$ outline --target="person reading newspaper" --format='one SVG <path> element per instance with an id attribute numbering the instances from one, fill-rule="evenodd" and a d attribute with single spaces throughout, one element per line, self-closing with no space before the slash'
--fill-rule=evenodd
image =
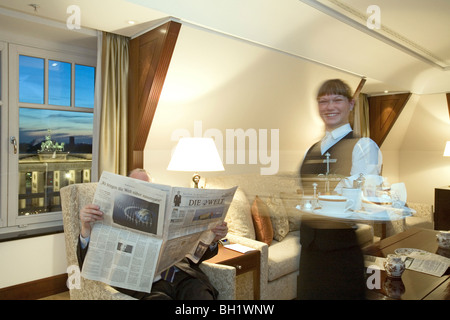
<path id="1" fill-rule="evenodd" d="M 222 223 L 211 230 L 216 236 L 206 252 L 197 264 L 196 264 L 189 259 L 185 258 L 163 273 L 164 279 L 159 275 L 155 277 L 150 293 L 137 291 L 116 287 L 117 290 L 132 297 L 139 299 L 152 300 L 216 300 L 218 293 L 209 280 L 199 267 L 199 263 L 216 255 L 218 251 L 217 242 L 226 236 L 228 229 L 226 222 Z M 81 268 L 89 246 L 89 239 L 92 228 L 92 223 L 103 219 L 103 213 L 97 205 L 89 204 L 80 209 L 81 231 L 78 243 L 77 252 L 78 261 Z M 151 181 L 149 174 L 143 169 L 135 169 L 127 176 L 149 182 Z"/>

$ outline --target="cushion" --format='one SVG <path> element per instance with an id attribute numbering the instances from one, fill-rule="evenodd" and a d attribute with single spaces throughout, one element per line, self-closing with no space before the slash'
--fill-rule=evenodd
<path id="1" fill-rule="evenodd" d="M 228 231 L 233 234 L 251 239 L 256 239 L 255 235 L 255 231 L 252 219 L 251 212 L 251 207 L 246 195 L 242 189 L 238 187 L 236 191 L 233 199 L 230 205 L 225 221 L 227 222 L 229 230 Z"/>
<path id="2" fill-rule="evenodd" d="M 251 212 L 254 225 L 255 231 L 256 240 L 266 243 L 268 245 L 270 245 L 273 239 L 273 229 L 268 206 L 257 196 L 256 196 L 251 208 Z"/>
<path id="3" fill-rule="evenodd" d="M 278 241 L 282 241 L 285 238 L 289 231 L 289 223 L 284 206 L 280 197 L 275 195 L 274 195 L 266 200 L 266 204 L 269 208 L 269 212 L 273 229 L 273 238 Z"/>
<path id="4" fill-rule="evenodd" d="M 289 223 L 289 229 L 291 232 L 300 230 L 301 211 L 296 208 L 296 206 L 302 204 L 302 195 L 297 193 L 290 193 L 280 192 L 280 196 L 284 205 L 286 213 Z"/>

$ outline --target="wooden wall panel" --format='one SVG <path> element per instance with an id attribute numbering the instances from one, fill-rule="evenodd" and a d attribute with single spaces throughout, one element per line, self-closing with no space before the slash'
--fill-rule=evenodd
<path id="1" fill-rule="evenodd" d="M 369 103 L 370 138 L 376 142 L 381 148 L 381 146 L 410 97 L 412 93 L 407 93 L 403 94 L 398 94 L 388 95 L 369 97 L 368 101 Z"/>
<path id="2" fill-rule="evenodd" d="M 36 280 L 4 288 L 0 288 L 0 300 L 34 300 L 39 299 L 63 292 L 68 291 L 67 284 L 66 284 L 68 277 L 67 273 L 57 275 L 50 277 Z"/>
<path id="3" fill-rule="evenodd" d="M 450 93 L 447 93 L 446 95 L 448 108 L 449 114 L 449 118 L 450 116 Z"/>
<path id="4" fill-rule="evenodd" d="M 128 93 L 129 93 L 128 104 L 128 170 L 138 167 L 143 167 L 143 153 L 152 122 L 158 103 L 168 69 L 181 26 L 179 23 L 171 21 L 130 41 L 130 55 Z"/>

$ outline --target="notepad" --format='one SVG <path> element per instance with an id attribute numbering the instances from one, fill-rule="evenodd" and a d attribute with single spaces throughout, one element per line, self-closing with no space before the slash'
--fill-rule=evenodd
<path id="1" fill-rule="evenodd" d="M 257 250 L 240 244 L 230 244 L 223 246 L 228 249 L 229 249 L 243 253 L 246 253 L 250 251 L 254 251 Z"/>

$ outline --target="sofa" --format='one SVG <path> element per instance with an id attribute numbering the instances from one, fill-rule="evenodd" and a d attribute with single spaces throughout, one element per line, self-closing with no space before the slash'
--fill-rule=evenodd
<path id="1" fill-rule="evenodd" d="M 73 184 L 60 189 L 62 205 L 63 220 L 69 280 L 68 284 L 71 300 L 132 300 L 135 299 L 118 291 L 112 287 L 104 283 L 83 278 L 74 279 L 77 275 L 79 269 L 76 251 L 80 228 L 79 211 L 84 205 L 92 203 L 97 185 L 97 183 L 86 183 L 82 184 Z M 235 280 L 236 276 L 236 271 L 234 267 L 204 262 L 199 266 L 207 276 L 213 285 L 219 292 L 218 300 L 234 300 L 236 296 Z"/>
<path id="2" fill-rule="evenodd" d="M 228 211 L 226 219 L 229 230 L 227 237 L 231 243 L 238 243 L 257 250 L 261 251 L 260 272 L 260 295 L 262 300 L 288 300 L 297 298 L 297 281 L 301 248 L 300 241 L 300 230 L 301 212 L 296 207 L 301 201 L 302 196 L 299 188 L 300 184 L 298 174 L 294 173 L 280 173 L 276 175 L 266 176 L 255 174 L 227 175 L 205 178 L 205 188 L 228 188 L 234 186 L 238 186 L 236 193 Z M 365 224 L 358 224 L 357 233 L 358 241 L 362 247 L 373 243 L 374 236 L 373 227 Z M 240 283 L 238 279 L 237 290 L 247 290 L 248 285 Z M 237 292 L 237 297 L 247 298 L 252 295 Z"/>
<path id="3" fill-rule="evenodd" d="M 381 230 L 381 224 L 374 225 L 374 232 L 376 237 L 388 237 L 404 231 L 412 227 L 430 229 L 434 229 L 434 220 L 433 205 L 424 203 L 416 202 L 412 202 L 408 201 L 406 205 L 415 211 L 414 215 L 404 218 L 406 219 L 389 222 L 386 222 L 384 231 Z M 382 233 L 386 233 L 383 235 Z"/>

